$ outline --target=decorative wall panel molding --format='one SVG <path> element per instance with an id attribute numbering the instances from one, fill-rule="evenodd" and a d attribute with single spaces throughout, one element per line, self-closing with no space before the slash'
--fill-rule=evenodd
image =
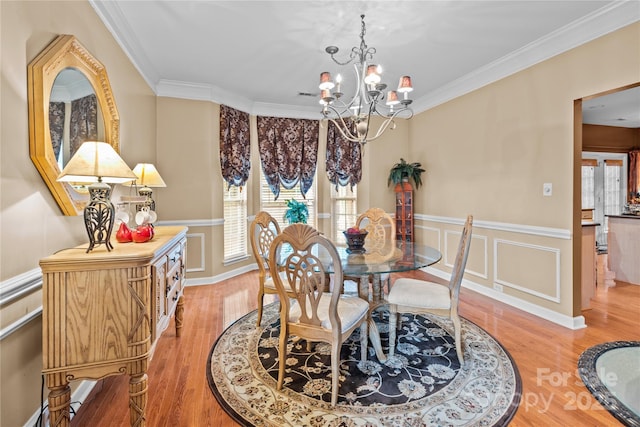
<path id="1" fill-rule="evenodd" d="M 486 221 L 478 220 L 474 218 L 473 229 L 481 228 L 491 230 L 533 235 L 568 240 L 570 240 L 572 236 L 571 230 L 536 226 Z M 418 220 L 435 222 L 438 223 L 451 224 L 463 226 L 465 219 L 461 218 L 446 217 L 418 214 L 414 214 L 414 218 Z"/>
<path id="2" fill-rule="evenodd" d="M 474 275 L 483 279 L 488 279 L 488 239 L 486 236 L 478 235 L 472 232 L 471 248 L 471 252 L 469 256 L 471 258 L 473 255 L 478 253 L 476 248 L 479 243 L 482 244 L 483 267 L 484 265 L 483 272 L 477 272 L 469 267 L 470 263 L 468 262 L 464 273 Z M 443 254 L 444 258 L 444 265 L 448 267 L 453 268 L 455 257 L 457 251 L 457 247 L 462 232 L 450 230 L 445 230 L 444 243 L 445 249 Z M 452 253 L 448 250 L 449 236 L 456 236 L 452 241 L 454 245 Z M 449 259 L 449 253 L 453 255 L 454 259 Z"/>
<path id="3" fill-rule="evenodd" d="M 500 239 L 494 239 L 494 252 L 493 256 L 494 262 L 494 282 L 501 285 L 509 287 L 528 294 L 554 302 L 560 303 L 560 249 Z M 515 280 L 522 280 L 522 278 L 501 276 L 501 274 L 509 274 L 501 271 L 502 263 L 507 264 L 508 255 L 499 255 L 499 246 L 505 248 L 510 247 L 510 252 L 519 252 L 519 254 L 511 257 L 521 260 L 522 268 L 516 268 L 512 265 L 509 265 L 512 277 L 515 271 L 522 274 L 527 277 L 531 277 L 533 272 L 545 276 L 542 278 L 537 278 L 533 279 L 536 284 L 543 285 L 547 282 L 551 283 L 550 292 L 546 293 L 542 291 L 536 290 L 524 283 L 516 283 Z M 547 272 L 545 267 L 550 267 L 554 270 Z"/>

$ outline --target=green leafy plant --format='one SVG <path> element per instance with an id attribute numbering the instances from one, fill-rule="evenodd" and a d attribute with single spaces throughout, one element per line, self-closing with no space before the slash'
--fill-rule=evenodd
<path id="1" fill-rule="evenodd" d="M 298 223 L 302 223 L 306 225 L 309 213 L 307 205 L 294 199 L 291 199 L 286 201 L 288 209 L 286 211 L 283 219 L 287 221 L 289 224 Z"/>
<path id="2" fill-rule="evenodd" d="M 401 183 L 405 178 L 413 181 L 417 190 L 422 184 L 421 174 L 426 171 L 422 167 L 421 163 L 418 162 L 408 163 L 402 157 L 399 163 L 396 163 L 390 170 L 388 181 L 388 185 Z"/>

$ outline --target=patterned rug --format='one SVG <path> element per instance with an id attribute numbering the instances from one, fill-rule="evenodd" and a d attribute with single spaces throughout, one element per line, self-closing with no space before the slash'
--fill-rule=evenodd
<path id="1" fill-rule="evenodd" d="M 214 396 L 229 415 L 244 426 L 506 426 L 517 410 L 521 396 L 521 382 L 517 368 L 507 351 L 485 331 L 463 318 L 462 331 L 465 348 L 465 366 L 461 369 L 456 354 L 451 322 L 435 317 L 404 315 L 395 355 L 381 364 L 370 346 L 367 363 L 360 362 L 359 331 L 355 331 L 349 340 L 342 346 L 338 405 L 331 408 L 330 346 L 323 343 L 315 343 L 308 353 L 305 341 L 290 336 L 287 358 L 287 375 L 283 389 L 279 392 L 275 390 L 278 371 L 278 341 L 279 329 L 278 302 L 265 307 L 261 328 L 256 328 L 256 312 L 249 313 L 224 331 L 212 348 L 207 364 L 207 378 Z M 388 353 L 388 312 L 379 309 L 375 314 L 384 350 Z"/>
<path id="2" fill-rule="evenodd" d="M 607 410 L 625 426 L 640 427 L 640 341 L 616 341 L 599 344 L 589 348 L 582 353 L 578 361 L 578 371 L 583 382 L 588 389 Z"/>

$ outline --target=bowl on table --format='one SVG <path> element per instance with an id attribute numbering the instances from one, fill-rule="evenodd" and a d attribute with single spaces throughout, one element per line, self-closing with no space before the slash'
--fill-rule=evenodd
<path id="1" fill-rule="evenodd" d="M 363 253 L 366 251 L 364 247 L 365 239 L 369 231 L 362 229 L 356 232 L 343 231 L 344 236 L 345 236 L 348 248 L 347 249 L 347 253 Z"/>

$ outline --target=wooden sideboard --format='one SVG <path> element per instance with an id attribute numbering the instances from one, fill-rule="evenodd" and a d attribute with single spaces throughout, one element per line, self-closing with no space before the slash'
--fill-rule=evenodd
<path id="1" fill-rule="evenodd" d="M 147 243 L 113 243 L 114 249 L 109 252 L 103 245 L 86 254 L 87 244 L 75 248 L 62 250 L 40 261 L 43 277 L 43 369 L 50 392 L 48 398 L 51 426 L 70 426 L 70 381 L 78 379 L 100 379 L 111 375 L 128 374 L 130 422 L 131 426 L 146 426 L 145 411 L 147 399 L 147 367 L 157 340 L 169 323 L 170 317 L 175 313 L 176 336 L 180 336 L 184 303 L 182 293 L 185 279 L 186 259 L 186 227 L 156 227 L 155 237 Z"/>

